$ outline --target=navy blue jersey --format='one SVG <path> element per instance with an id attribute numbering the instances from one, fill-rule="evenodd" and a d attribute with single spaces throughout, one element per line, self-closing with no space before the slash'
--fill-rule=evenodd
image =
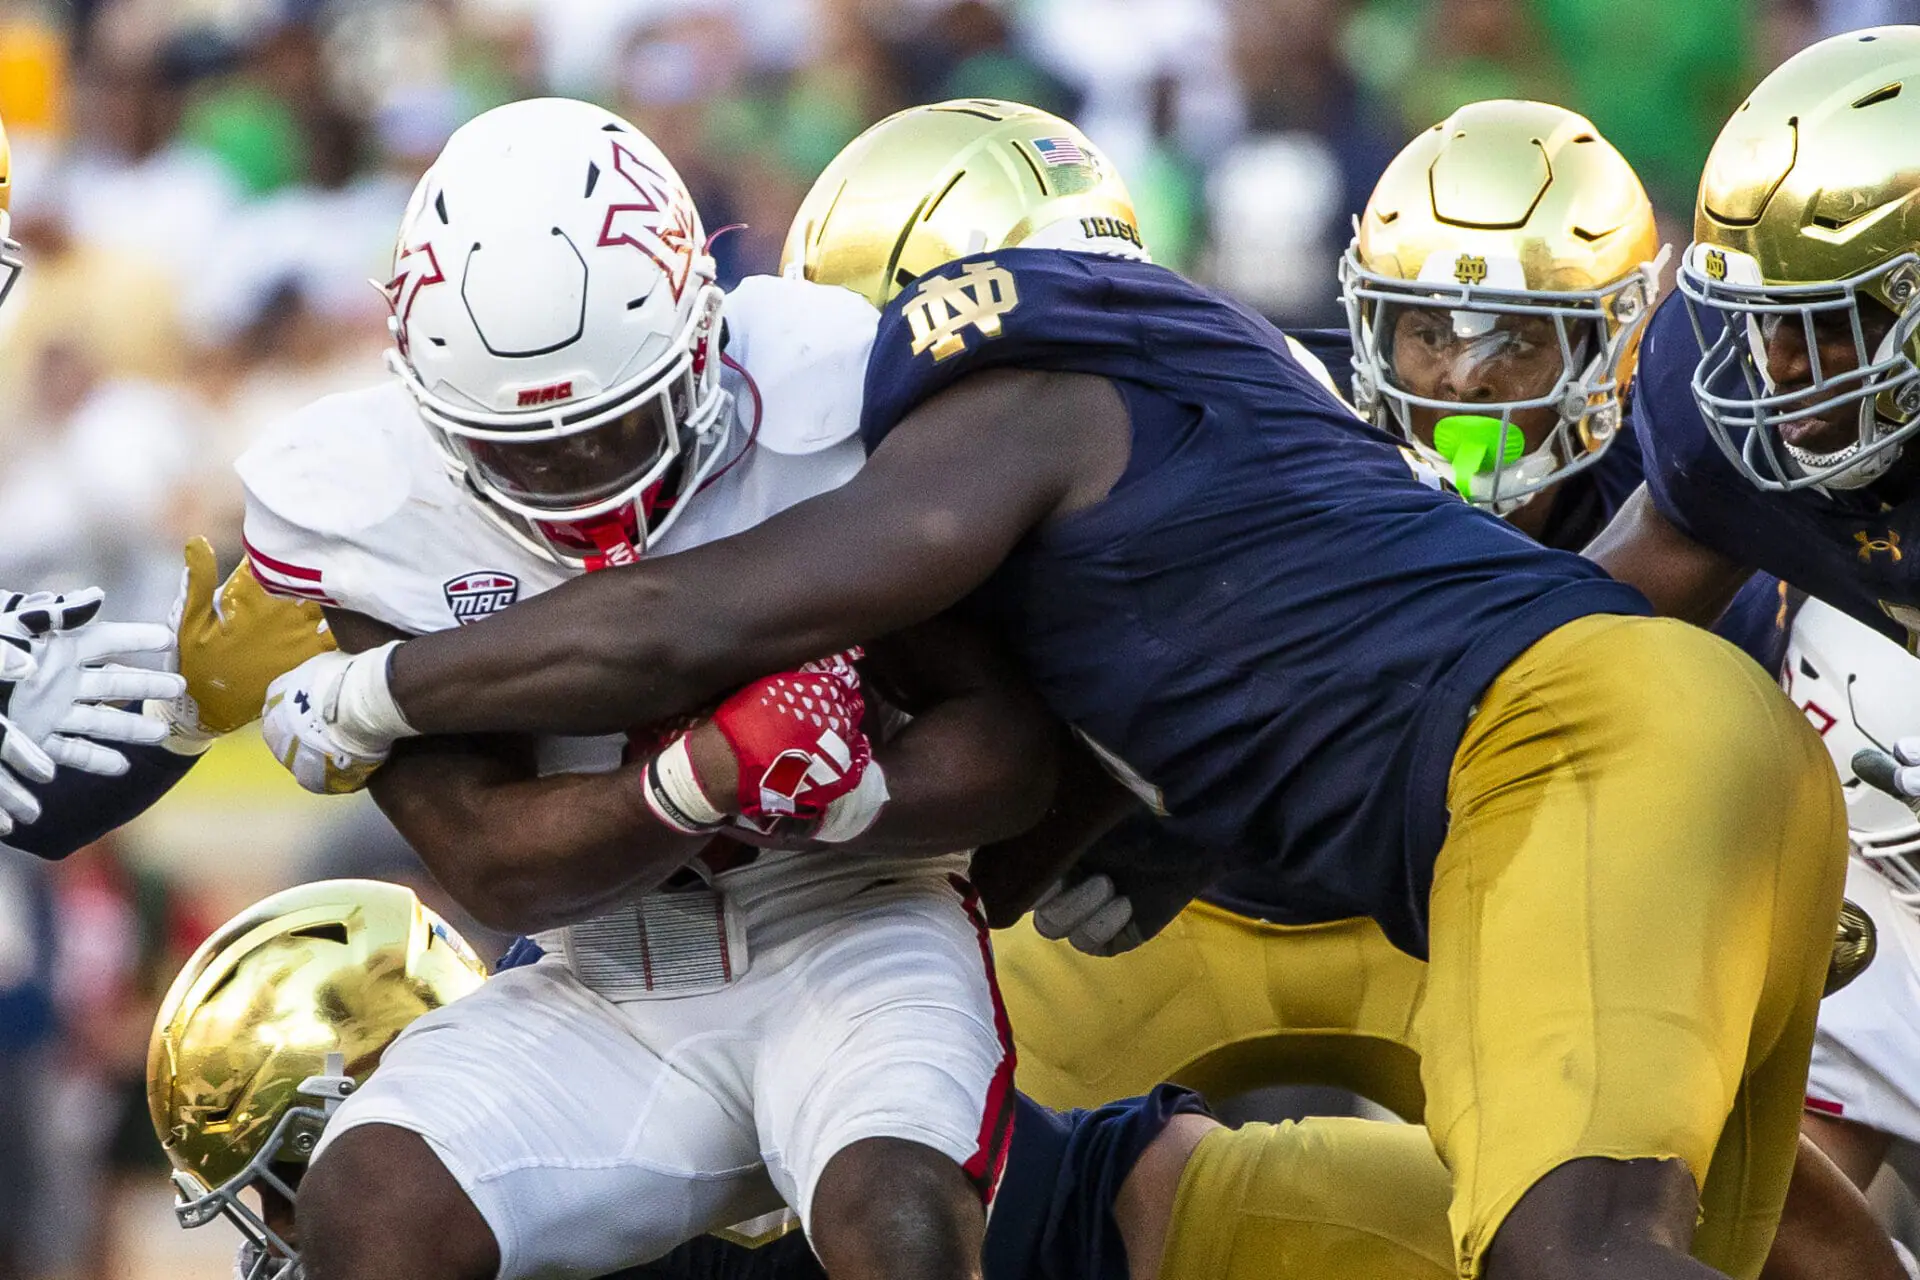
<path id="1" fill-rule="evenodd" d="M 1540 539 L 1545 545 L 1574 553 L 1585 548 L 1645 479 L 1642 450 L 1629 422 L 1608 450 L 1592 465 L 1568 477 L 1550 494 L 1553 505 Z M 1136 927 L 1149 937 L 1178 913 L 1177 888 L 1168 885 L 1158 864 L 1184 855 L 1166 847 L 1166 836 L 1144 815 L 1129 819 L 1095 844 L 1081 862 L 1085 869 L 1110 875 L 1133 902 Z M 1777 672 L 1785 653 L 1787 613 L 1782 605 L 1780 581 L 1763 572 L 1747 582 L 1713 630 L 1745 651 L 1770 672 Z M 1248 917 L 1282 924 L 1309 923 L 1326 918 L 1310 905 L 1294 901 L 1263 869 L 1228 873 L 1201 895 L 1206 901 Z M 1339 353 L 1327 336 L 1336 331 L 1316 331 L 1317 342 L 1308 348 L 1330 366 Z"/>
<path id="2" fill-rule="evenodd" d="M 1642 345 L 1631 411 L 1646 456 L 1649 492 L 1659 512 L 1687 537 L 1738 562 L 1764 570 L 1851 615 L 1904 645 L 1911 645 L 1909 629 L 1920 631 L 1920 501 L 1889 507 L 1867 491 L 1805 489 L 1787 493 L 1762 491 L 1735 469 L 1710 436 L 1690 389 L 1701 350 L 1681 299 L 1671 296 L 1655 311 Z M 1718 317 L 1708 316 L 1710 341 L 1718 331 Z"/>
<path id="3" fill-rule="evenodd" d="M 1161 1085 L 1145 1096 L 1112 1103 L 1092 1111 L 1055 1112 L 1019 1094 L 1007 1164 L 988 1224 L 983 1255 L 983 1280 L 1128 1280 L 1129 1268 L 1112 1207 L 1122 1185 L 1141 1156 L 1175 1114 L 1208 1114 L 1199 1095 L 1175 1085 Z M 621 1272 L 610 1280 L 823 1280 L 825 1274 L 804 1238 L 796 1232 L 756 1249 L 705 1236 L 646 1266 Z"/>
<path id="4" fill-rule="evenodd" d="M 26 784 L 42 804 L 42 816 L 34 823 L 16 828 L 4 841 L 7 845 L 46 859 L 61 859 L 139 816 L 176 785 L 201 757 L 174 753 L 160 746 L 117 746 L 130 762 L 127 774 L 111 777 L 62 768 L 48 784 Z"/>
<path id="5" fill-rule="evenodd" d="M 1562 481 L 1555 493 L 1552 512 L 1540 539 L 1547 546 L 1578 552 L 1587 545 L 1644 479 L 1641 455 L 1628 425 L 1597 462 Z M 1351 334 L 1345 329 L 1288 330 L 1288 334 L 1326 367 L 1343 394 L 1349 396 L 1353 371 Z"/>
<path id="6" fill-rule="evenodd" d="M 1100 375 L 1111 380 L 1131 413 L 1132 447 L 1127 469 L 1106 499 L 1033 531 L 965 605 L 1003 635 L 1055 712 L 1096 743 L 1165 811 L 1169 832 L 1184 844 L 1264 864 L 1293 901 L 1312 902 L 1324 918 L 1372 914 L 1399 946 L 1423 955 L 1431 867 L 1444 836 L 1446 779 L 1470 706 L 1495 675 L 1541 636 L 1584 614 L 1648 612 L 1646 600 L 1577 556 L 1546 549 L 1418 477 L 1397 440 L 1355 418 L 1290 356 L 1281 335 L 1259 316 L 1158 266 L 1054 250 L 1014 250 L 960 261 L 905 291 L 883 314 L 868 372 L 862 431 L 871 452 L 918 403 L 975 370 L 1009 366 Z"/>

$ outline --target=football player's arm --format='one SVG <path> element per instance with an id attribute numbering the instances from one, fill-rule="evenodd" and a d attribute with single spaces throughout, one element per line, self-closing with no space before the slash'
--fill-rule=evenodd
<path id="1" fill-rule="evenodd" d="M 18 827 L 3 841 L 7 846 L 49 860 L 60 860 L 139 816 L 154 805 L 189 772 L 200 756 L 182 755 L 158 746 L 121 748 L 130 766 L 125 774 L 112 777 L 63 768 L 48 784 L 24 783 L 42 804 L 43 816 L 36 822 Z"/>
<path id="2" fill-rule="evenodd" d="M 1862 1191 L 1803 1131 L 1780 1222 L 1761 1280 L 1820 1280 L 1840 1276 L 1877 1280 L 1905 1280 L 1907 1274 L 1885 1229 L 1880 1225 Z M 1821 1119 L 1810 1112 L 1805 1120 Z"/>
<path id="3" fill-rule="evenodd" d="M 483 924 L 506 931 L 530 933 L 598 914 L 615 903 L 657 886 L 698 852 L 706 841 L 670 830 L 653 818 L 643 799 L 644 762 L 628 763 L 609 773 L 537 776 L 531 739 L 504 735 L 420 738 L 402 742 L 368 784 L 373 798 L 444 888 Z M 328 610 L 328 617 L 341 650 L 360 653 L 402 634 L 356 613 Z"/>
<path id="4" fill-rule="evenodd" d="M 872 689 L 914 718 L 875 750 L 873 759 L 883 768 L 890 797 L 870 829 L 841 847 L 858 852 L 939 854 L 978 846 L 1022 832 L 1041 818 L 1053 793 L 1059 752 L 1068 735 L 1003 651 L 979 629 L 949 614 L 869 644 L 860 670 Z"/>
<path id="5" fill-rule="evenodd" d="M 185 545 L 183 582 L 171 616 L 179 673 L 187 681 L 184 695 L 148 704 L 147 713 L 170 726 L 165 745 L 121 747 L 129 769 L 118 777 L 65 768 L 45 784 L 25 783 L 43 806 L 39 821 L 16 829 L 6 841 L 10 846 L 46 859 L 61 859 L 143 814 L 183 779 L 213 740 L 257 718 L 266 684 L 272 677 L 331 645 L 316 606 L 270 598 L 243 563 L 222 583 L 218 577 L 215 552 L 205 537 L 195 537 Z"/>
<path id="6" fill-rule="evenodd" d="M 1057 785 L 1039 821 L 1023 831 L 976 850 L 970 873 L 992 929 L 1010 927 L 1029 911 L 1055 882 L 1060 880 L 1099 839 L 1129 815 L 1141 810 L 1141 802 L 1116 781 L 1082 742 L 1069 739 L 1060 752 Z"/>
<path id="7" fill-rule="evenodd" d="M 1638 488 L 1583 553 L 1616 579 L 1640 590 L 1659 613 L 1709 628 L 1720 617 L 1753 569 L 1691 539 L 1662 514 L 1645 484 Z"/>
<path id="8" fill-rule="evenodd" d="M 395 650 L 386 673 L 392 699 L 412 729 L 425 733 L 490 731 L 600 733 L 687 713 L 723 690 L 936 616 L 984 581 L 1022 538 L 1049 518 L 1103 498 L 1125 466 L 1130 435 L 1127 412 L 1117 390 L 1104 379 L 1072 374 L 998 371 L 970 375 L 919 406 L 891 432 L 849 484 L 802 503 L 739 535 L 693 549 L 578 578 L 477 625 L 424 636 Z"/>

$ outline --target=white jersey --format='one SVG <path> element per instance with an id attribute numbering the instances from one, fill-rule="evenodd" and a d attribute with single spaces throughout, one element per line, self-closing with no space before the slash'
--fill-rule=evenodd
<path id="1" fill-rule="evenodd" d="M 913 1141 L 948 1155 L 989 1192 L 1000 1171 L 1010 1124 L 1012 1049 L 993 982 L 988 937 L 963 879 L 967 857 L 893 858 L 833 852 L 766 856 L 716 878 L 713 892 L 659 893 L 538 939 L 547 956 L 422 1019 L 385 1052 L 381 1068 L 331 1119 L 320 1151 L 358 1123 L 393 1124 L 423 1135 L 487 1221 L 501 1251 L 501 1280 L 604 1273 L 647 1262 L 688 1238 L 788 1204 L 806 1220 L 821 1173 L 844 1147 L 875 1136 Z M 276 591 L 366 615 L 413 634 L 459 626 L 553 587 L 571 574 L 498 527 L 451 479 L 404 389 L 395 383 L 323 400 L 283 423 L 237 464 L 247 492 L 247 551 L 258 574 Z M 857 436 L 865 363 L 878 315 L 851 292 L 761 277 L 741 284 L 725 304 L 735 466 L 693 498 L 651 553 L 678 551 L 740 531 L 852 477 L 865 457 Z M 543 769 L 615 766 L 622 738 L 543 741 Z M 698 979 L 670 989 L 655 981 L 662 968 Z"/>
<path id="2" fill-rule="evenodd" d="M 1822 1002 L 1807 1089 L 1807 1109 L 1816 1113 L 1841 1118 L 1887 1134 L 1909 1147 L 1920 1143 L 1920 917 L 1894 898 L 1890 883 L 1857 854 L 1850 859 L 1845 890 L 1847 898 L 1865 910 L 1877 927 L 1877 950 L 1871 963 L 1851 984 Z"/>
<path id="3" fill-rule="evenodd" d="M 409 395 L 396 379 L 372 388 L 323 398 L 278 424 L 235 464 L 246 491 L 246 543 L 253 566 L 269 589 L 365 615 L 414 635 L 468 623 L 556 586 L 573 574 L 502 529 L 449 474 Z M 842 484 L 856 472 L 865 457 L 857 436 L 865 364 L 878 316 L 865 301 L 845 290 L 770 277 L 754 277 L 729 294 L 724 311 L 730 362 L 723 382 L 734 398 L 727 457 L 754 443 L 731 469 L 693 497 L 650 553 L 668 554 L 746 530 L 793 504 Z"/>
<path id="4" fill-rule="evenodd" d="M 270 429 L 236 464 L 246 492 L 245 540 L 250 563 L 268 589 L 360 614 L 414 635 L 474 622 L 576 575 L 507 532 L 452 478 L 404 386 L 391 379 L 377 386 L 321 399 Z M 743 531 L 796 503 L 845 483 L 865 461 L 858 433 L 865 368 L 879 314 L 865 300 L 847 290 L 777 277 L 753 277 L 741 283 L 725 300 L 727 387 L 733 399 L 724 458 L 739 459 L 694 496 L 648 554 L 670 554 Z M 620 764 L 624 737 L 542 739 L 538 759 L 544 772 L 609 770 Z M 817 888 L 888 873 L 872 861 L 809 854 L 807 879 Z M 548 947 L 560 943 L 559 931 L 539 939 Z M 964 855 L 947 869 L 964 869 Z"/>

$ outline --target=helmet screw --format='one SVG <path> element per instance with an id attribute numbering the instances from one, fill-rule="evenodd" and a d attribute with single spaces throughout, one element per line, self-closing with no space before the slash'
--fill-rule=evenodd
<path id="1" fill-rule="evenodd" d="M 310 1153 L 316 1144 L 315 1137 L 312 1133 L 299 1133 L 294 1140 L 294 1146 L 297 1151 L 302 1154 Z"/>
<path id="2" fill-rule="evenodd" d="M 349 1079 L 340 1082 L 337 1087 L 338 1094 L 343 1097 L 351 1093 L 356 1089 L 356 1083 Z"/>

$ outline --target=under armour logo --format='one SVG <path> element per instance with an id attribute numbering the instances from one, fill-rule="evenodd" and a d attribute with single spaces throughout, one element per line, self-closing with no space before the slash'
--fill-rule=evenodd
<path id="1" fill-rule="evenodd" d="M 1897 531 L 1887 530 L 1881 538 L 1875 538 L 1864 531 L 1858 531 L 1853 535 L 1858 545 L 1857 558 L 1864 563 L 1870 563 L 1874 555 L 1888 555 L 1895 564 L 1903 560 L 1903 553 L 1900 547 L 1900 538 Z"/>
<path id="2" fill-rule="evenodd" d="M 963 331 L 971 325 L 986 338 L 997 338 L 1002 332 L 1001 317 L 1019 305 L 1013 274 L 989 260 L 965 264 L 959 277 L 934 276 L 925 280 L 905 308 L 913 336 L 911 351 L 916 356 L 930 350 L 936 363 L 966 350 Z"/>
<path id="3" fill-rule="evenodd" d="M 309 714 L 311 709 L 309 698 L 306 690 L 295 691 L 294 698 L 295 704 L 303 714 Z"/>

